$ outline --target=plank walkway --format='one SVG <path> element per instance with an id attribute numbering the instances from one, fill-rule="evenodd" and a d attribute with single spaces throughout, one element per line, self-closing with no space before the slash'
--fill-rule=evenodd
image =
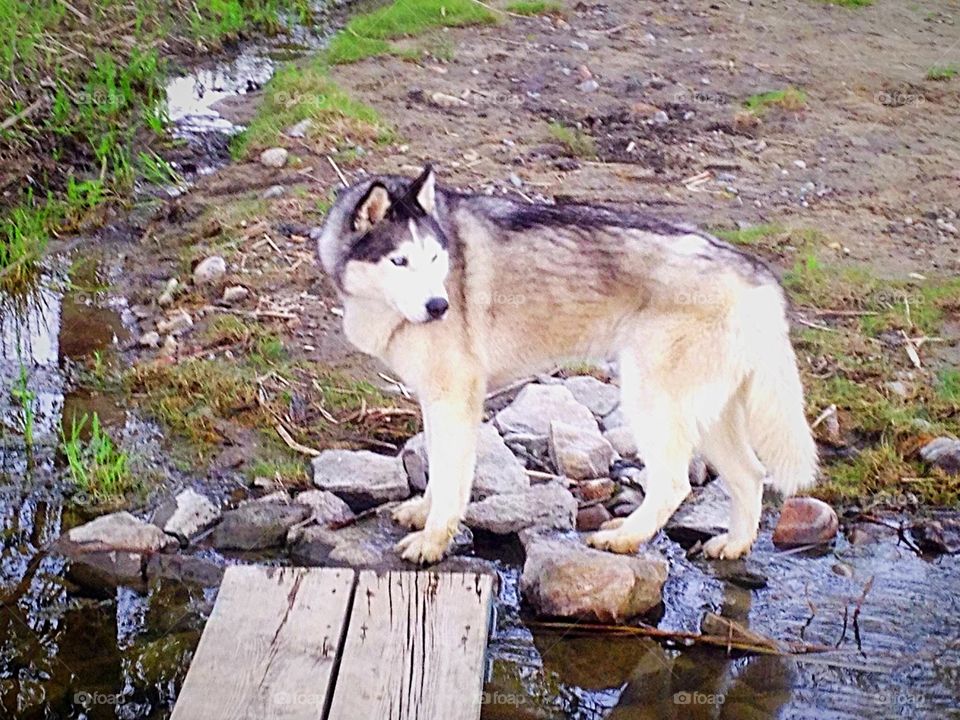
<path id="1" fill-rule="evenodd" d="M 475 573 L 382 572 L 324 568 L 272 568 L 253 566 L 229 567 L 172 714 L 172 720 L 381 720 L 477 720 L 480 715 L 484 660 L 492 596 L 492 577 Z"/>

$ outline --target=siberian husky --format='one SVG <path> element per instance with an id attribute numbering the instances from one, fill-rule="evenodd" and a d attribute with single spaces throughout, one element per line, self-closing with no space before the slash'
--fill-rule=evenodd
<path id="1" fill-rule="evenodd" d="M 587 539 L 593 547 L 630 554 L 659 531 L 689 493 L 688 462 L 697 450 L 728 483 L 732 501 L 729 531 L 706 542 L 707 556 L 732 559 L 748 553 L 757 534 L 765 476 L 786 496 L 815 482 L 818 453 L 805 417 L 801 383 L 789 337 L 782 288 L 763 262 L 705 233 L 640 214 L 595 206 L 527 204 L 440 189 L 429 165 L 417 179 L 388 176 L 370 178 L 340 192 L 318 239 L 319 260 L 342 294 L 346 337 L 358 348 L 385 361 L 416 393 L 422 408 L 430 473 L 426 494 L 397 507 L 394 518 L 413 529 L 397 546 L 406 560 L 429 564 L 443 557 L 469 500 L 474 472 L 477 433 L 488 389 L 573 358 L 618 360 L 622 406 L 647 471 L 647 494 L 641 506 L 625 519 L 613 521 Z"/>

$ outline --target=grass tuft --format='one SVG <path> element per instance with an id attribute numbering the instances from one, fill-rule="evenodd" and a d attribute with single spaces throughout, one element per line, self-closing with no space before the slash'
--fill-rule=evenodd
<path id="1" fill-rule="evenodd" d="M 550 135 L 563 146 L 572 156 L 584 158 L 591 158 L 596 156 L 596 147 L 593 138 L 579 129 L 565 126 L 557 122 L 551 122 L 548 128 Z"/>
<path id="2" fill-rule="evenodd" d="M 960 74 L 960 69 L 954 66 L 933 66 L 926 72 L 926 79 L 933 81 L 948 81 Z"/>
<path id="3" fill-rule="evenodd" d="M 396 46 L 389 41 L 404 37 L 416 36 L 434 28 L 496 23 L 497 17 L 492 11 L 473 0 L 397 0 L 391 4 L 371 12 L 359 15 L 350 20 L 344 28 L 331 38 L 326 54 L 326 59 L 331 65 L 355 62 L 365 58 L 389 54 L 411 57 L 416 54 Z"/>
<path id="4" fill-rule="evenodd" d="M 719 229 L 714 229 L 713 234 L 720 239 L 732 244 L 741 245 L 757 245 L 784 233 L 784 228 L 776 224 L 763 224 L 733 230 Z"/>
<path id="5" fill-rule="evenodd" d="M 108 434 L 100 424 L 98 415 L 94 412 L 90 426 L 89 437 L 84 440 L 83 433 L 89 419 L 85 414 L 78 423 L 74 417 L 69 436 L 61 429 L 61 449 L 67 460 L 70 476 L 75 487 L 87 497 L 97 502 L 109 502 L 121 499 L 136 486 L 131 476 L 128 455 L 116 446 Z"/>
<path id="6" fill-rule="evenodd" d="M 744 108 L 757 115 L 761 115 L 771 108 L 777 108 L 795 111 L 803 109 L 806 105 L 806 96 L 804 92 L 792 86 L 784 89 L 769 91 L 752 95 L 743 102 Z"/>
<path id="7" fill-rule="evenodd" d="M 507 5 L 505 9 L 509 12 L 519 15 L 529 16 L 553 14 L 554 15 L 565 15 L 565 9 L 562 3 L 551 0 L 515 0 Z"/>

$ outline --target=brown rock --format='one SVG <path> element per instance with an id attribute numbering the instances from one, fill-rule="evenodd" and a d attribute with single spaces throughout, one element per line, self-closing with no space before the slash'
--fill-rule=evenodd
<path id="1" fill-rule="evenodd" d="M 577 496 L 585 502 L 599 501 L 604 502 L 611 498 L 615 489 L 615 484 L 610 478 L 601 478 L 597 479 L 583 481 L 574 486 L 574 491 Z"/>
<path id="2" fill-rule="evenodd" d="M 662 587 L 667 577 L 668 567 L 666 560 L 655 551 L 643 550 L 639 555 L 619 555 L 595 550 L 586 546 L 577 536 L 545 534 L 531 530 L 520 534 L 527 555 L 521 579 L 521 591 L 540 615 L 597 620 L 603 622 L 619 621 L 646 613 L 661 602 Z"/>
<path id="3" fill-rule="evenodd" d="M 596 504 L 580 509 L 577 514 L 576 524 L 577 530 L 582 532 L 598 530 L 602 524 L 611 519 L 609 511 L 602 505 Z"/>
<path id="4" fill-rule="evenodd" d="M 791 547 L 829 542 L 834 538 L 839 526 L 838 518 L 832 507 L 817 499 L 805 497 L 795 497 L 786 500 L 772 538 L 775 545 L 782 547 Z"/>

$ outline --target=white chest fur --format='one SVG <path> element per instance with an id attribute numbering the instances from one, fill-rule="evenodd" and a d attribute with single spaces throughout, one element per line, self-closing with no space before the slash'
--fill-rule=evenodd
<path id="1" fill-rule="evenodd" d="M 380 302 L 354 297 L 345 297 L 343 302 L 344 316 L 344 329 L 347 339 L 360 351 L 377 357 L 384 358 L 389 340 L 394 330 L 403 320 L 399 313 Z"/>

